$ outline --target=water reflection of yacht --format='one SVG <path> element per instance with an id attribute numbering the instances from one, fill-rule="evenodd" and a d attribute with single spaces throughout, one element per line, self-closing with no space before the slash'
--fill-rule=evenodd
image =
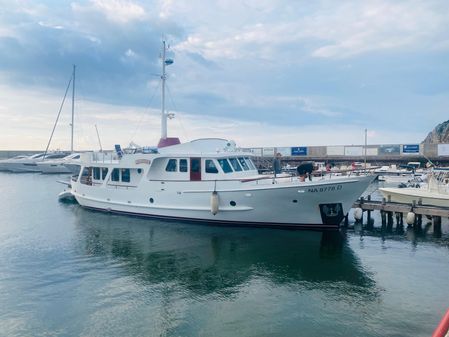
<path id="1" fill-rule="evenodd" d="M 120 265 L 129 275 L 149 284 L 175 283 L 185 291 L 193 292 L 197 295 L 232 293 L 254 278 L 260 278 L 276 284 L 293 284 L 309 289 L 333 284 L 330 295 L 361 296 L 366 300 L 370 300 L 377 296 L 377 290 L 373 281 L 363 268 L 351 249 L 339 232 L 311 232 L 279 231 L 268 229 L 254 231 L 249 229 L 237 228 L 230 230 L 225 228 L 205 226 L 191 226 L 181 223 L 172 223 L 170 227 L 157 220 L 147 221 L 136 218 L 129 218 L 92 212 L 81 208 L 76 208 L 77 230 L 81 238 L 75 241 L 84 244 L 78 248 L 81 254 L 120 261 Z M 350 286 L 352 290 L 346 294 L 347 285 L 340 288 L 335 285 L 337 281 Z"/>

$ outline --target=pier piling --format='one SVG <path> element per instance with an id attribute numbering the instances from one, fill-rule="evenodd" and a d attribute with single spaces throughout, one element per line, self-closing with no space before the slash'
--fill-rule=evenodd
<path id="1" fill-rule="evenodd" d="M 432 219 L 433 229 L 433 233 L 434 237 L 439 238 L 442 236 L 441 225 L 441 217 L 437 216 L 433 216 Z"/>

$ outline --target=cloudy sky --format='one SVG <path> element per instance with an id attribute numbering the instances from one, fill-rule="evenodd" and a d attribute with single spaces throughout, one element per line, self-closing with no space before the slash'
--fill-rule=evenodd
<path id="1" fill-rule="evenodd" d="M 368 128 L 368 142 L 374 144 L 421 142 L 433 127 L 449 118 L 449 7 L 446 0 L 307 1 L 257 0 L 216 1 L 176 0 L 145 1 L 133 0 L 50 0 L 46 1 L 0 0 L 0 149 L 41 149 L 45 147 L 72 71 L 72 65 L 76 63 L 76 93 L 75 144 L 78 149 L 97 148 L 98 144 L 94 125 L 98 126 L 103 146 L 110 149 L 116 142 L 126 146 L 130 141 L 153 146 L 159 140 L 160 72 L 159 59 L 161 40 L 166 39 L 170 44 L 170 56 L 176 61 L 169 68 L 167 106 L 177 117 L 169 122 L 169 136 L 178 136 L 184 141 L 202 137 L 219 137 L 236 140 L 242 147 L 363 144 L 364 128 Z M 65 104 L 51 148 L 69 148 L 70 101 Z"/>

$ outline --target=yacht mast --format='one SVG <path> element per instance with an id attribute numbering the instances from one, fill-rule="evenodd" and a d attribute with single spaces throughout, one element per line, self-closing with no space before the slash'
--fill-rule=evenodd
<path id="1" fill-rule="evenodd" d="M 72 77 L 73 81 L 72 86 L 72 106 L 71 125 L 71 153 L 75 152 L 74 151 L 73 145 L 74 135 L 74 117 L 75 99 L 75 73 L 76 65 L 73 65 L 73 73 Z"/>
<path id="2" fill-rule="evenodd" d="M 166 74 L 165 70 L 166 66 L 166 41 L 163 41 L 162 60 L 162 73 L 161 77 L 162 81 L 162 92 L 161 113 L 161 139 L 166 139 L 167 137 L 167 116 L 165 112 L 165 88 Z"/>

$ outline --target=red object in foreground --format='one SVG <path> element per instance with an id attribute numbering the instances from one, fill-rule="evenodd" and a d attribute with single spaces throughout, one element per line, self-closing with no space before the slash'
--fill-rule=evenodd
<path id="1" fill-rule="evenodd" d="M 438 326 L 435 330 L 432 336 L 433 337 L 445 337 L 447 334 L 449 330 L 449 308 L 447 311 L 440 322 Z"/>

